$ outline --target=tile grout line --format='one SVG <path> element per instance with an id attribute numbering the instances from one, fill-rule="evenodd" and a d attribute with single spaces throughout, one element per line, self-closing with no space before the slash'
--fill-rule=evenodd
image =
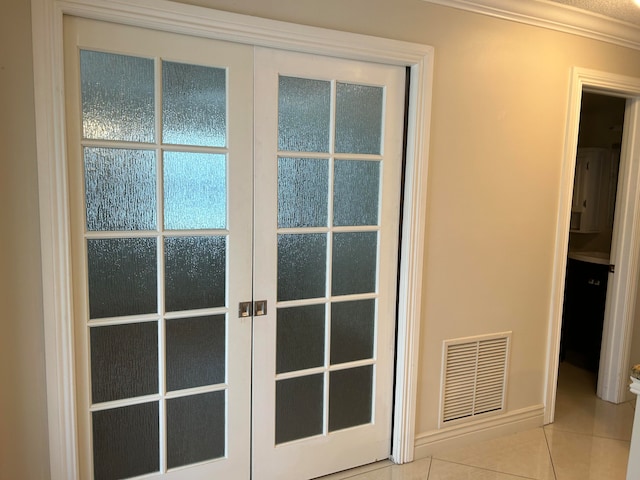
<path id="1" fill-rule="evenodd" d="M 542 429 L 545 440 L 545 441 L 549 455 L 549 457 L 554 477 L 555 480 L 558 480 L 554 459 L 551 450 L 546 430 L 543 425 Z"/>
<path id="2" fill-rule="evenodd" d="M 506 475 L 527 480 L 539 480 L 533 477 L 525 476 L 518 474 L 503 472 L 497 470 L 493 470 L 488 468 L 471 465 L 463 463 L 446 460 L 438 459 L 432 456 L 432 461 L 430 465 L 430 471 L 433 464 L 433 459 L 443 462 L 466 467 L 484 471 L 489 472 L 496 473 L 500 475 Z M 555 476 L 555 470 L 554 472 L 554 478 Z"/>
<path id="3" fill-rule="evenodd" d="M 386 469 L 391 467 L 393 465 L 381 465 L 378 467 L 374 466 L 379 462 L 374 462 L 374 463 L 363 465 L 359 467 L 355 467 L 354 469 L 348 469 L 341 472 L 337 472 L 328 476 L 330 477 L 338 475 L 339 476 L 333 480 L 348 480 L 359 476 Z M 365 470 L 360 472 L 348 473 L 352 470 L 361 469 Z M 315 480 L 321 480 L 326 477 L 319 477 Z M 345 476 L 341 476 L 344 474 Z"/>
<path id="4" fill-rule="evenodd" d="M 561 427 L 552 427 L 548 430 L 555 430 L 561 433 L 567 433 L 586 437 L 597 438 L 607 440 L 615 441 L 619 442 L 630 443 L 630 440 L 623 439 L 619 438 L 607 437 L 607 436 L 591 434 L 587 433 L 574 431 L 569 429 L 565 429 Z M 545 438 L 546 436 L 547 427 L 554 424 L 549 424 L 543 427 L 545 434 Z"/>

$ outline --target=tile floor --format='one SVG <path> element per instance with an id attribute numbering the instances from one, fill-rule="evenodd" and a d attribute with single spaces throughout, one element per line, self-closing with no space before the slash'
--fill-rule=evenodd
<path id="1" fill-rule="evenodd" d="M 389 462 L 382 462 L 322 478 L 322 480 L 566 480 L 625 480 L 635 403 L 631 402 L 616 405 L 602 401 L 595 396 L 595 375 L 564 362 L 560 369 L 556 408 L 555 422 L 551 425 L 440 453 L 430 458 L 421 459 L 405 465 L 394 465 Z"/>

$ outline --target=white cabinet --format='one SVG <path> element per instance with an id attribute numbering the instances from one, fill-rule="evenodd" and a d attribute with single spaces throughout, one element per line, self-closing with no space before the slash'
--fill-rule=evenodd
<path id="1" fill-rule="evenodd" d="M 612 228 L 618 168 L 618 159 L 616 153 L 604 148 L 580 148 L 577 154 L 570 227 L 571 232 L 595 233 Z"/>

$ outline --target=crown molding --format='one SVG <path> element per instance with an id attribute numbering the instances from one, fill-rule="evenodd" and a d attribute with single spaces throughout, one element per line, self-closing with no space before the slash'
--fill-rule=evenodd
<path id="1" fill-rule="evenodd" d="M 455 8 L 503 19 L 540 27 L 610 43 L 634 49 L 640 50 L 640 27 L 636 25 L 566 5 L 544 0 L 423 0 L 427 2 Z"/>

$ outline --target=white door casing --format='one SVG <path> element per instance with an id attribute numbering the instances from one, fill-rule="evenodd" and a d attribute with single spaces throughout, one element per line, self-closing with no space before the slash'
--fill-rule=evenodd
<path id="1" fill-rule="evenodd" d="M 255 45 L 261 45 L 410 67 L 410 76 L 404 214 L 400 267 L 400 284 L 396 386 L 392 459 L 398 462 L 410 461 L 413 456 L 414 427 L 417 373 L 417 351 L 419 328 L 424 228 L 426 219 L 426 184 L 429 118 L 432 78 L 433 49 L 426 46 L 264 20 L 168 2 L 144 0 L 103 2 L 99 0 L 32 0 L 38 165 L 39 171 L 45 329 L 45 346 L 48 401 L 50 464 L 52 479 L 79 478 L 77 449 L 75 389 L 73 377 L 74 350 L 71 317 L 71 272 L 68 205 L 69 201 L 66 159 L 62 60 L 63 16 L 73 15 Z"/>
<path id="2" fill-rule="evenodd" d="M 640 79 L 575 67 L 572 74 L 569 106 L 561 182 L 561 193 L 555 242 L 553 279 L 550 306 L 545 405 L 545 424 L 553 422 L 558 374 L 560 338 L 567 255 L 570 223 L 569 219 L 573 190 L 582 92 L 586 90 L 605 95 L 621 96 L 628 98 L 625 112 L 624 127 L 610 262 L 616 266 L 615 273 L 610 278 L 607 294 L 598 385 L 598 396 L 608 401 L 618 403 L 624 401 L 627 393 L 629 357 L 640 262 L 640 234 L 636 220 L 640 205 L 640 177 L 638 125 L 640 125 Z"/>

